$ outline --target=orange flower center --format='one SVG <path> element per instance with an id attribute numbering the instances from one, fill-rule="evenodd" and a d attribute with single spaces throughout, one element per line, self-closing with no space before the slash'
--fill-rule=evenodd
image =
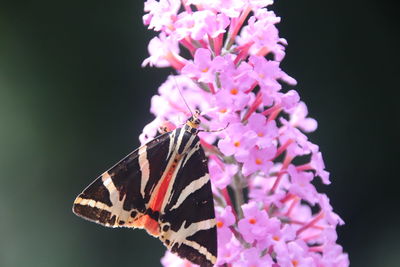
<path id="1" fill-rule="evenodd" d="M 207 67 L 203 69 L 202 68 L 201 72 L 205 73 L 210 69 Z"/>
<path id="2" fill-rule="evenodd" d="M 297 266 L 299 262 L 296 260 L 292 260 L 292 263 L 294 267 L 296 267 Z"/>
<path id="3" fill-rule="evenodd" d="M 230 92 L 232 95 L 236 95 L 238 92 L 239 91 L 235 88 L 234 88 L 230 90 Z"/>
<path id="4" fill-rule="evenodd" d="M 264 135 L 264 133 L 260 132 L 257 134 L 259 137 L 263 137 Z"/>
<path id="5" fill-rule="evenodd" d="M 273 236 L 273 238 L 272 239 L 276 241 L 279 241 L 280 240 L 279 236 Z"/>
<path id="6" fill-rule="evenodd" d="M 255 224 L 256 222 L 257 221 L 253 218 L 249 219 L 249 221 L 250 224 Z"/>
<path id="7" fill-rule="evenodd" d="M 226 113 L 227 111 L 227 109 L 225 108 L 223 108 L 218 111 L 221 113 Z"/>
<path id="8" fill-rule="evenodd" d="M 261 165 L 262 164 L 262 160 L 258 158 L 256 158 L 255 162 L 257 165 Z"/>
<path id="9" fill-rule="evenodd" d="M 217 221 L 216 225 L 219 229 L 220 228 L 224 225 L 222 221 Z"/>
<path id="10" fill-rule="evenodd" d="M 235 147 L 239 147 L 240 146 L 240 142 L 239 141 L 235 141 L 234 144 Z"/>

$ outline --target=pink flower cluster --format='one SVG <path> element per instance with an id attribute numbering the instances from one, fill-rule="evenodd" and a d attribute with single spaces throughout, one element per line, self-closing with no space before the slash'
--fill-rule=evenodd
<path id="1" fill-rule="evenodd" d="M 314 131 L 317 127 L 317 122 L 308 116 L 307 107 L 296 90 L 282 90 L 282 84 L 295 85 L 296 81 L 280 69 L 280 62 L 285 56 L 286 40 L 279 37 L 276 25 L 281 19 L 266 7 L 272 4 L 272 0 L 147 0 L 145 4 L 144 24 L 160 33 L 149 42 L 149 57 L 143 61 L 143 65 L 174 68 L 179 75 L 171 76 L 159 89 L 159 94 L 152 98 L 151 111 L 157 118 L 145 127 L 139 140 L 143 143 L 154 137 L 159 126 L 167 121 L 177 126 L 182 125 L 190 114 L 176 87 L 180 89 L 189 106 L 202 111 L 202 128 L 221 131 L 200 133 L 201 142 L 209 159 L 209 167 L 216 206 L 218 234 L 218 266 L 349 266 L 348 256 L 336 242 L 336 227 L 344 222 L 333 211 L 327 196 L 318 192 L 312 182 L 318 176 L 324 184 L 329 184 L 329 174 L 326 170 L 319 147 L 308 140 L 306 133 Z M 193 266 L 168 252 L 162 260 L 163 266 Z"/>

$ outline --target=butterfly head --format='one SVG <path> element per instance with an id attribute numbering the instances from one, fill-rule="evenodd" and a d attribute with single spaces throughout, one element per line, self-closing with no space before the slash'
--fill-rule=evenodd
<path id="1" fill-rule="evenodd" d="M 201 120 L 199 119 L 200 111 L 196 110 L 194 114 L 189 118 L 186 124 L 187 125 L 192 128 L 196 129 L 200 126 Z"/>

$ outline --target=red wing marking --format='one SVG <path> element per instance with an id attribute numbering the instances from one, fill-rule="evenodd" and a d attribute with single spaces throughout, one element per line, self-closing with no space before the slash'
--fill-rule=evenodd
<path id="1" fill-rule="evenodd" d="M 179 161 L 180 157 L 176 156 L 175 160 L 173 161 L 172 166 L 168 169 L 166 174 L 162 179 L 161 183 L 157 190 L 153 193 L 154 197 L 150 202 L 148 207 L 154 211 L 160 211 L 163 202 L 170 183 L 177 166 L 177 162 Z"/>
<path id="2" fill-rule="evenodd" d="M 159 224 L 156 220 L 152 219 L 149 215 L 144 215 L 139 218 L 132 223 L 132 226 L 139 228 L 143 228 L 146 229 L 149 234 L 155 237 L 157 237 L 160 235 L 159 228 Z"/>

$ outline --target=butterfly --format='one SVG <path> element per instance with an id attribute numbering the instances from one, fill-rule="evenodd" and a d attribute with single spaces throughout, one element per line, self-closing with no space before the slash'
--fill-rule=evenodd
<path id="1" fill-rule="evenodd" d="M 110 227 L 144 228 L 151 235 L 160 239 L 169 250 L 179 256 L 203 267 L 212 267 L 217 261 L 217 234 L 213 198 L 210 179 L 206 157 L 198 136 L 200 121 L 198 111 L 189 118 L 184 126 L 160 135 L 132 152 L 95 180 L 75 199 L 73 206 L 73 212 L 77 215 L 94 222 Z"/>

